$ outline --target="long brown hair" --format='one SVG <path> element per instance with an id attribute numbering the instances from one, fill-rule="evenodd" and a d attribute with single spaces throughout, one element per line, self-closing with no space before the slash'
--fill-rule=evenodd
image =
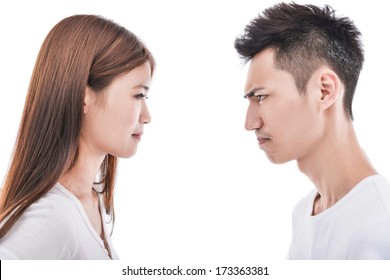
<path id="1" fill-rule="evenodd" d="M 32 74 L 19 131 L 9 169 L 5 178 L 0 200 L 0 220 L 3 224 L 0 230 L 0 238 L 4 236 L 29 206 L 48 192 L 56 183 L 63 172 L 71 169 L 77 161 L 80 133 L 83 116 L 83 104 L 85 91 L 87 86 L 99 92 L 109 85 L 117 76 L 125 73 L 149 61 L 153 73 L 154 65 L 154 60 L 151 54 L 135 35 L 121 26 L 100 16 L 90 15 L 76 15 L 64 19 L 54 26 L 47 36 L 42 45 Z M 100 167 L 100 182 L 101 192 L 104 198 L 107 214 L 114 215 L 113 196 L 117 158 L 111 155 L 106 155 Z"/>

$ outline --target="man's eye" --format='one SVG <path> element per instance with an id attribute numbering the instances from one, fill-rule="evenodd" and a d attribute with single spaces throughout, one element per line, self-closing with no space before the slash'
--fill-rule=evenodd
<path id="1" fill-rule="evenodd" d="M 148 96 L 142 93 L 140 94 L 135 95 L 135 98 L 142 100 L 143 99 L 148 99 Z"/>
<path id="2" fill-rule="evenodd" d="M 266 96 L 267 95 L 255 95 L 254 98 L 259 102 L 263 101 Z"/>
<path id="3" fill-rule="evenodd" d="M 251 93 L 244 95 L 244 98 L 247 99 L 251 99 L 251 100 L 259 102 L 259 103 L 264 100 L 267 95 L 256 95 L 252 93 Z"/>

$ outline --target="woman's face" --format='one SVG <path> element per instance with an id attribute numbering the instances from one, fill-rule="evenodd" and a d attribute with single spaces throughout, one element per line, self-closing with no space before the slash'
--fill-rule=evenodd
<path id="1" fill-rule="evenodd" d="M 107 87 L 101 93 L 97 93 L 87 86 L 84 105 L 84 120 L 82 128 L 81 137 L 82 144 L 90 152 L 99 155 L 111 154 L 113 156 L 125 158 L 133 156 L 135 153 L 144 131 L 144 124 L 149 123 L 151 119 L 146 103 L 146 97 L 151 81 L 151 70 L 150 63 L 148 62 L 132 70 L 126 74 L 118 77 Z M 103 94 L 98 99 L 98 94 Z"/>

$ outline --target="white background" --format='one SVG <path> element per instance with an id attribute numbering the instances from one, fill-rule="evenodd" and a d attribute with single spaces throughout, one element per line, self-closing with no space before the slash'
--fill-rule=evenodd
<path id="1" fill-rule="evenodd" d="M 150 49 L 157 61 L 157 68 L 148 102 L 153 121 L 145 129 L 144 137 L 134 158 L 121 160 L 117 179 L 115 200 L 116 220 L 113 236 L 114 244 L 121 258 L 129 263 L 150 266 L 166 264 L 204 264 L 221 265 L 256 264 L 284 260 L 289 246 L 291 227 L 291 212 L 294 204 L 313 188 L 312 184 L 297 168 L 294 162 L 273 166 L 258 147 L 254 133 L 245 131 L 244 124 L 247 101 L 243 99 L 246 71 L 233 46 L 236 36 L 241 34 L 246 24 L 260 12 L 279 1 L 113 1 L 36 1 L 8 1 L 1 4 L 0 31 L 1 36 L 0 53 L 0 181 L 4 178 L 12 151 L 32 70 L 41 44 L 51 28 L 65 17 L 76 14 L 98 14 L 114 20 L 139 36 Z M 337 14 L 351 17 L 362 33 L 366 59 L 354 101 L 355 127 L 362 146 L 380 173 L 390 178 L 389 157 L 390 136 L 388 132 L 390 93 L 388 88 L 390 59 L 388 38 L 388 6 L 385 1 L 354 2 L 346 1 L 322 1 L 312 0 L 313 4 L 329 4 L 337 10 Z"/>

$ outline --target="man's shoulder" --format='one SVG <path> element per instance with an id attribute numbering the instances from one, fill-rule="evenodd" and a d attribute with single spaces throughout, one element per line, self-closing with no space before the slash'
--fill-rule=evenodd
<path id="1" fill-rule="evenodd" d="M 390 183 L 384 176 L 380 175 L 375 175 L 367 178 L 362 182 L 363 188 L 361 188 L 363 191 L 362 195 L 367 198 L 371 198 L 372 203 L 378 204 L 383 207 L 384 210 L 389 218 L 390 220 Z"/>
<path id="2" fill-rule="evenodd" d="M 383 220 L 365 224 L 356 230 L 349 240 L 348 249 L 348 259 L 390 259 L 390 218 Z"/>
<path id="3" fill-rule="evenodd" d="M 348 246 L 348 259 L 390 259 L 390 182 L 384 177 L 380 175 L 374 175 L 363 180 L 358 186 L 360 191 L 358 197 L 360 198 L 356 202 L 360 208 L 360 226 L 355 229 L 350 238 Z"/>

